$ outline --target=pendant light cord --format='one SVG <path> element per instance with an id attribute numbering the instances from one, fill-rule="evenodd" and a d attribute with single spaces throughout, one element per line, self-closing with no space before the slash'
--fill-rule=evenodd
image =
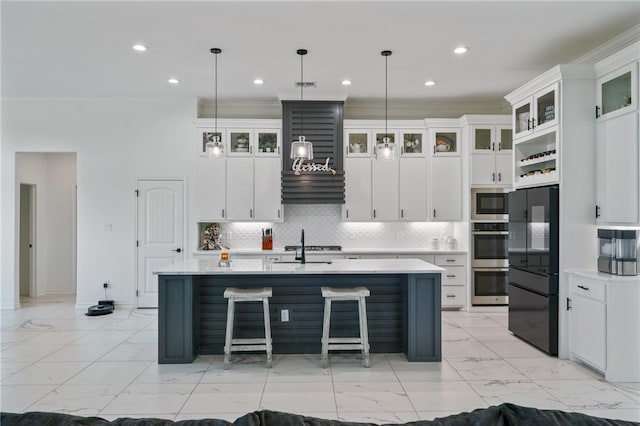
<path id="1" fill-rule="evenodd" d="M 218 65 L 218 54 L 215 54 L 215 74 L 214 78 L 215 84 L 215 104 L 214 108 L 215 120 L 214 128 L 215 126 L 214 135 L 217 135 L 217 126 L 218 104 L 218 90 L 217 85 L 218 69 L 217 71 Z"/>
<path id="2" fill-rule="evenodd" d="M 303 71 L 303 62 L 304 54 L 300 54 L 301 62 L 301 71 L 300 86 L 300 90 L 301 94 L 300 97 L 301 101 L 300 105 L 301 117 L 301 135 L 304 135 L 304 117 L 303 96 L 303 90 L 304 86 Z"/>
<path id="3" fill-rule="evenodd" d="M 388 58 L 393 52 L 389 50 L 385 50 L 381 52 L 381 55 L 385 57 L 385 138 L 389 139 L 388 128 L 387 129 L 388 123 L 387 125 L 388 117 Z"/>

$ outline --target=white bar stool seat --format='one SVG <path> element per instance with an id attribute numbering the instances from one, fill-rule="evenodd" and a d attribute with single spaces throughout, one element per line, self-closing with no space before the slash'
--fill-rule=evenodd
<path id="1" fill-rule="evenodd" d="M 321 362 L 322 368 L 327 368 L 328 364 L 328 350 L 361 350 L 362 352 L 364 366 L 369 368 L 369 348 L 366 306 L 365 298 L 370 296 L 370 291 L 366 287 L 344 288 L 321 287 L 322 296 L 325 300 L 323 325 L 322 346 Z M 337 338 L 330 338 L 329 333 L 330 328 L 331 306 L 332 301 L 357 301 L 359 314 L 359 337 Z"/>
<path id="2" fill-rule="evenodd" d="M 269 304 L 268 300 L 272 295 L 272 287 L 247 289 L 231 288 L 227 288 L 224 292 L 224 298 L 228 298 L 228 304 L 226 332 L 224 351 L 224 369 L 229 369 L 231 352 L 261 350 L 265 350 L 267 355 L 267 365 L 270 369 L 272 365 L 272 344 L 270 323 Z M 264 318 L 265 338 L 258 338 L 234 339 L 233 335 L 235 302 L 255 302 L 260 300 L 263 304 Z"/>

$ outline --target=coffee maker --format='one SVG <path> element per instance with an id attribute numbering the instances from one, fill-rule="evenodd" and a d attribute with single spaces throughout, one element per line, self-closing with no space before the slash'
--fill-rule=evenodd
<path id="1" fill-rule="evenodd" d="M 636 230 L 604 229 L 598 229 L 599 250 L 598 263 L 598 271 L 615 275 L 624 275 L 626 276 L 638 274 L 638 265 L 640 254 L 640 231 Z"/>

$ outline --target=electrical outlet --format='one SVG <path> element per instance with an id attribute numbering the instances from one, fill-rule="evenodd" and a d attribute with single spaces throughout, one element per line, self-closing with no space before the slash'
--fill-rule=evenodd
<path id="1" fill-rule="evenodd" d="M 281 322 L 288 322 L 289 320 L 289 311 L 288 309 L 284 309 L 280 311 L 281 315 Z"/>

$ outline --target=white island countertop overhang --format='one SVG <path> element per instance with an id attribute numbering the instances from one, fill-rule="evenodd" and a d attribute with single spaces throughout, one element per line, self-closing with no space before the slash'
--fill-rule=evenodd
<path id="1" fill-rule="evenodd" d="M 298 262 L 282 262 L 259 259 L 231 259 L 229 266 L 219 266 L 217 259 L 190 259 L 159 268 L 153 272 L 158 275 L 220 275 L 237 274 L 241 275 L 254 274 L 258 275 L 269 274 L 393 274 L 401 273 L 408 274 L 443 273 L 445 269 L 419 259 L 403 258 L 399 259 L 335 259 L 327 262 L 309 263 L 302 264 Z"/>

